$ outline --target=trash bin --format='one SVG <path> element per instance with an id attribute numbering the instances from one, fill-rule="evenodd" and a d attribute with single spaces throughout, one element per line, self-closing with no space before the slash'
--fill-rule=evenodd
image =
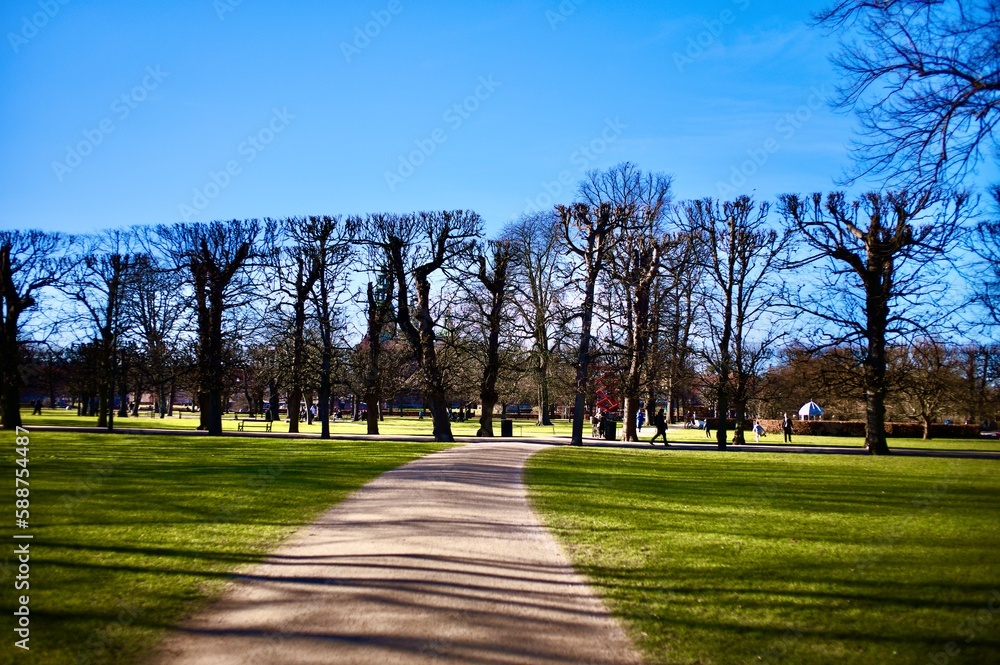
<path id="1" fill-rule="evenodd" d="M 501 437 L 513 437 L 513 421 L 508 419 L 504 419 L 500 421 L 501 427 Z"/>
<path id="2" fill-rule="evenodd" d="M 617 422 L 613 419 L 606 419 L 603 424 L 604 430 L 604 439 L 610 441 L 616 440 L 617 426 Z"/>

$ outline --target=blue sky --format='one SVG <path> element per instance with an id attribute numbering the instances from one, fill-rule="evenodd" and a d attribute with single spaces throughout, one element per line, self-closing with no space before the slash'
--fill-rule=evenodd
<path id="1" fill-rule="evenodd" d="M 827 60 L 834 39 L 808 25 L 809 13 L 825 3 L 709 0 L 698 3 L 528 0 L 501 3 L 382 0 L 349 3 L 212 0 L 142 3 L 107 0 L 8 0 L 0 10 L 4 42 L 0 50 L 0 201 L 0 228 L 34 228 L 78 232 L 135 224 L 255 217 L 465 208 L 480 212 L 492 232 L 527 209 L 569 201 L 584 171 L 630 159 L 644 169 L 671 173 L 676 199 L 749 193 L 768 199 L 784 192 L 828 191 L 845 167 L 853 118 L 830 111 L 825 101 L 838 80 Z"/>

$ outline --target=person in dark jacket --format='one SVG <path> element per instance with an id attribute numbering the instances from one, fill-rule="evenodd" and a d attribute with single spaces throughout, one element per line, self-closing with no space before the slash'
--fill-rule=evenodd
<path id="1" fill-rule="evenodd" d="M 784 413 L 782 424 L 782 429 L 784 436 L 784 442 L 791 443 L 792 441 L 792 421 L 789 417 L 787 413 Z"/>
<path id="2" fill-rule="evenodd" d="M 656 428 L 656 432 L 650 441 L 650 445 L 655 445 L 655 440 L 662 435 L 664 446 L 669 446 L 666 435 L 667 427 L 664 409 L 661 407 L 657 413 L 653 416 L 653 424 Z"/>

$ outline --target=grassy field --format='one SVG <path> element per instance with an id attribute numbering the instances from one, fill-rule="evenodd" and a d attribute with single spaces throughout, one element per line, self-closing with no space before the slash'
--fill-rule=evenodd
<path id="1" fill-rule="evenodd" d="M 1000 663 L 1000 462 L 990 460 L 887 458 L 767 454 L 721 455 L 687 451 L 555 448 L 531 458 L 526 476 L 534 503 L 568 549 L 576 566 L 601 590 L 652 663 L 913 663 L 938 665 Z"/>
<path id="2" fill-rule="evenodd" d="M 1000 439 L 935 439 L 927 442 L 917 438 L 890 438 L 889 447 L 941 450 L 971 450 L 1000 452 Z M 123 429 L 133 428 L 156 429 L 194 429 L 197 425 L 197 414 L 180 411 L 180 417 L 164 418 L 151 418 L 145 415 L 135 418 L 115 418 L 115 427 Z M 75 416 L 75 411 L 45 410 L 42 416 L 32 416 L 28 409 L 21 411 L 26 428 L 35 425 L 78 426 L 94 427 L 97 418 Z M 410 435 L 432 435 L 432 424 L 429 418 L 423 419 L 394 417 L 386 417 L 379 427 L 382 434 L 399 436 Z M 514 427 L 514 435 L 518 437 L 569 437 L 571 433 L 571 421 L 555 420 L 552 427 L 537 427 L 533 420 L 517 420 Z M 792 444 L 840 447 L 863 447 L 863 438 L 857 437 L 795 436 Z M 702 430 L 687 429 L 675 424 L 668 432 L 668 439 L 675 442 L 709 444 Z M 331 422 L 331 433 L 337 435 L 363 435 L 367 432 L 365 423 L 348 421 Z M 478 428 L 478 421 L 452 422 L 453 433 L 457 436 L 474 436 Z M 761 439 L 761 444 L 782 445 L 781 433 L 773 433 Z M 223 431 L 237 431 L 237 420 L 231 414 L 223 420 Z M 308 425 L 301 423 L 300 428 L 301 433 L 318 434 L 320 430 L 319 424 Z M 647 442 L 655 432 L 648 425 L 639 434 Z M 287 432 L 288 425 L 285 421 L 273 424 L 274 432 Z M 499 437 L 500 429 L 499 420 L 494 420 L 494 432 Z M 585 436 L 589 441 L 590 427 L 589 423 L 585 427 Z M 754 441 L 751 434 L 747 441 Z"/>
<path id="3" fill-rule="evenodd" d="M 18 565 L 11 545 L 6 546 L 0 572 L 10 641 L 0 650 L 0 662 L 63 664 L 133 663 L 171 624 L 201 607 L 209 597 L 220 591 L 231 572 L 253 563 L 295 529 L 382 472 L 446 446 L 382 441 L 368 442 L 155 436 L 124 436 L 37 432 L 30 434 L 31 567 L 30 578 L 31 654 L 14 649 L 10 629 L 15 593 L 12 588 Z M 4 484 L 13 498 L 14 435 L 7 432 L 9 446 Z"/>
<path id="4" fill-rule="evenodd" d="M 173 417 L 161 418 L 151 418 L 145 413 L 139 417 L 115 418 L 114 423 L 116 428 L 173 429 L 195 429 L 198 424 L 198 413 L 178 412 Z M 96 417 L 78 417 L 75 411 L 45 409 L 42 416 L 33 416 L 29 409 L 24 409 L 21 416 L 25 426 L 42 425 L 96 427 Z M 380 423 L 380 433 L 390 435 L 432 435 L 432 420 L 428 417 L 422 420 L 412 417 L 390 416 Z M 515 436 L 534 436 L 571 435 L 571 423 L 562 419 L 550 427 L 536 427 L 534 420 L 516 420 L 514 431 Z M 366 422 L 331 421 L 331 433 L 341 435 L 362 435 L 367 433 Z M 463 436 L 474 436 L 479 426 L 477 419 L 464 422 L 452 422 L 453 434 Z M 223 430 L 236 432 L 238 424 L 235 414 L 227 414 L 223 419 Z M 317 434 L 321 431 L 319 422 L 309 425 L 301 422 L 299 432 Z M 288 432 L 288 422 L 282 421 L 273 423 L 273 432 Z M 494 419 L 495 435 L 500 436 L 500 419 Z M 239 418 L 245 418 L 247 414 L 239 414 Z"/>
<path id="5" fill-rule="evenodd" d="M 1000 452 L 1000 439 L 950 439 L 942 438 L 925 441 L 919 438 L 897 438 L 889 437 L 888 442 L 890 449 L 895 448 L 937 450 L 959 450 Z M 865 445 L 862 437 L 806 436 L 795 435 L 790 445 L 800 446 L 847 447 L 859 448 Z M 714 443 L 715 430 L 712 433 L 713 439 L 706 439 L 704 431 L 673 426 L 668 433 L 668 440 L 673 442 L 690 443 Z M 784 445 L 782 436 L 779 432 L 770 434 L 760 439 L 760 445 Z M 640 438 L 648 441 L 655 432 L 650 427 L 644 427 Z M 747 433 L 745 438 L 748 444 L 755 445 L 752 433 Z M 730 432 L 729 441 L 732 437 Z"/>

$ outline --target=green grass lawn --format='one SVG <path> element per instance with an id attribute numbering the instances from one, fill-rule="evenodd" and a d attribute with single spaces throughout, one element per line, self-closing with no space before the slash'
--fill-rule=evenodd
<path id="1" fill-rule="evenodd" d="M 889 438 L 889 447 L 940 450 L 971 450 L 1000 452 L 1000 439 L 935 439 L 927 442 L 917 438 Z M 135 428 L 154 429 L 160 428 L 179 429 L 193 429 L 197 427 L 197 413 L 179 412 L 180 417 L 164 418 L 151 418 L 145 415 L 135 418 L 115 418 L 115 427 L 123 429 Z M 75 411 L 45 409 L 43 416 L 32 416 L 29 409 L 23 409 L 22 416 L 25 426 L 50 425 L 92 427 L 96 425 L 96 418 L 75 416 Z M 432 436 L 432 423 L 429 417 L 422 420 L 411 417 L 387 416 L 380 426 L 380 433 L 395 436 L 419 435 Z M 520 437 L 570 437 L 572 425 L 568 420 L 554 420 L 553 426 L 537 427 L 533 420 L 516 420 L 513 435 Z M 795 436 L 792 444 L 840 447 L 863 447 L 864 441 L 859 437 Z M 679 425 L 672 425 L 668 433 L 668 440 L 686 443 L 710 443 L 701 430 L 686 429 Z M 331 422 L 331 433 L 337 435 L 361 435 L 366 433 L 366 423 L 347 421 Z M 457 436 L 475 436 L 479 421 L 452 422 L 453 433 Z M 223 431 L 237 431 L 237 421 L 232 413 L 223 419 Z M 761 439 L 761 444 L 782 445 L 781 433 L 772 433 Z M 314 434 L 320 433 L 320 424 L 307 425 L 301 422 L 299 432 Z M 654 435 L 654 429 L 646 425 L 640 433 L 640 438 L 647 441 Z M 287 432 L 289 425 L 283 421 L 274 423 L 273 432 Z M 495 436 L 500 434 L 500 420 L 493 421 Z M 591 427 L 588 422 L 585 426 L 585 440 L 590 440 Z M 753 442 L 752 433 L 746 439 Z"/>
<path id="2" fill-rule="evenodd" d="M 951 439 L 941 438 L 925 441 L 919 438 L 905 438 L 889 437 L 888 442 L 890 449 L 894 448 L 940 450 L 960 450 L 1000 452 L 1000 439 Z M 859 448 L 864 446 L 863 437 L 811 436 L 794 435 L 791 445 L 834 447 L 848 447 Z M 712 431 L 712 439 L 706 439 L 704 431 L 695 429 L 686 429 L 679 425 L 673 425 L 668 432 L 668 440 L 672 442 L 709 444 L 714 444 L 715 430 Z M 760 445 L 784 445 L 782 433 L 769 433 L 760 439 Z M 647 426 L 643 428 L 640 437 L 647 442 L 656 431 Z M 753 433 L 746 433 L 745 438 L 748 444 L 754 445 Z M 731 431 L 728 440 L 732 441 Z"/>
<path id="3" fill-rule="evenodd" d="M 175 416 L 166 418 L 150 417 L 145 411 L 139 417 L 115 418 L 114 427 L 124 429 L 136 428 L 151 429 L 195 429 L 198 425 L 198 413 L 175 411 Z M 96 427 L 97 417 L 78 417 L 75 411 L 45 409 L 42 416 L 32 416 L 30 409 L 22 409 L 22 419 L 26 427 L 42 425 L 88 427 Z M 390 435 L 432 435 L 433 424 L 429 416 L 423 420 L 413 417 L 388 416 L 380 424 L 380 433 Z M 571 422 L 564 420 L 554 421 L 554 426 L 537 427 L 534 420 L 515 420 L 514 435 L 519 436 L 534 436 L 571 435 Z M 361 435 L 367 432 L 366 422 L 345 420 L 330 422 L 331 433 L 341 435 Z M 474 436 L 479 426 L 478 419 L 464 422 L 452 422 L 452 431 L 456 436 Z M 224 431 L 237 431 L 238 421 L 233 413 L 225 415 L 222 422 Z M 318 434 L 321 428 L 319 422 L 307 426 L 303 421 L 300 425 L 300 432 Z M 288 432 L 288 423 L 283 420 L 273 424 L 273 432 Z M 498 437 L 500 433 L 500 421 L 497 417 L 494 421 L 494 432 Z M 238 414 L 239 418 L 246 418 L 246 414 Z"/>
<path id="4" fill-rule="evenodd" d="M 90 664 L 135 662 L 172 624 L 203 606 L 207 598 L 218 593 L 232 572 L 255 562 L 298 527 L 379 474 L 446 445 L 381 441 L 371 442 L 158 436 L 135 436 L 34 432 L 30 436 L 31 584 L 30 593 L 31 629 L 30 654 L 13 647 L 12 614 L 16 594 L 12 587 L 18 566 L 9 537 L 0 568 L 8 638 L 0 653 L 1 663 Z M 13 512 L 14 434 L 7 432 L 8 452 L 4 482 Z"/>
<path id="5" fill-rule="evenodd" d="M 912 663 L 940 665 L 999 663 L 1000 651 L 1000 461 L 761 454 L 745 455 L 682 451 L 549 448 L 530 459 L 526 477 L 534 504 L 568 549 L 577 569 L 588 575 L 629 629 L 651 663 Z"/>

